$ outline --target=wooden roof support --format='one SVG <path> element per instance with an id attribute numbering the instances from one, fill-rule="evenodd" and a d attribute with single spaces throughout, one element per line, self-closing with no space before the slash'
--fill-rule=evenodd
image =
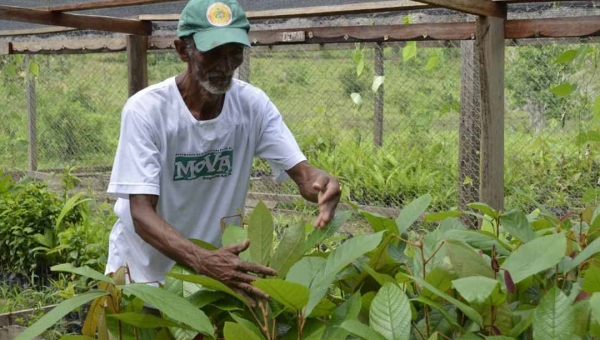
<path id="1" fill-rule="evenodd" d="M 506 5 L 490 0 L 419 0 L 419 1 L 433 6 L 442 7 L 474 15 L 487 16 L 501 18 L 506 18 Z"/>
<path id="2" fill-rule="evenodd" d="M 98 1 L 83 3 L 79 3 L 62 5 L 43 7 L 38 7 L 35 9 L 50 11 L 64 12 L 99 9 L 130 6 L 143 5 L 162 3 L 180 1 L 182 0 L 102 0 Z"/>
<path id="3" fill-rule="evenodd" d="M 152 35 L 152 23 L 138 20 L 96 16 L 74 14 L 44 11 L 36 9 L 23 8 L 17 7 L 0 5 L 0 19 L 18 21 L 46 25 L 67 27 L 114 32 L 142 35 Z"/>

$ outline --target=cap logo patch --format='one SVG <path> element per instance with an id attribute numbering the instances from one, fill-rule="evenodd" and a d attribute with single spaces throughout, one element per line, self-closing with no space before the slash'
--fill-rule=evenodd
<path id="1" fill-rule="evenodd" d="M 218 27 L 225 26 L 231 24 L 233 17 L 231 8 L 227 5 L 223 3 L 218 2 L 211 5 L 208 9 L 206 14 L 208 22 L 214 26 L 220 26 Z"/>

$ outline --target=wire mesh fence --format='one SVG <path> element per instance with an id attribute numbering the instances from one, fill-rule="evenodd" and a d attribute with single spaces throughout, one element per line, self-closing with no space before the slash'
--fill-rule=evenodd
<path id="1" fill-rule="evenodd" d="M 480 156 L 479 88 L 478 67 L 474 41 L 436 43 L 331 44 L 252 48 L 242 77 L 267 93 L 276 105 L 311 163 L 339 177 L 348 198 L 360 204 L 381 207 L 399 207 L 426 193 L 433 194 L 433 211 L 452 209 L 478 200 Z M 597 72 L 599 51 L 597 42 L 534 39 L 511 42 L 506 50 L 505 204 L 509 208 L 532 204 L 529 197 L 559 212 L 598 199 L 600 191 L 598 141 L 600 79 Z M 77 55 L 2 56 L 2 81 L 0 99 L 6 109 L 0 112 L 0 163 L 5 170 L 26 170 L 34 167 L 42 171 L 76 166 L 81 168 L 110 167 L 117 144 L 121 110 L 127 98 L 126 54 L 121 52 Z M 184 71 L 185 65 L 171 49 L 148 53 L 148 83 L 153 84 Z M 255 160 L 250 191 L 274 197 L 298 193 L 292 182 L 274 184 L 266 161 Z M 281 199 L 279 208 L 302 209 L 301 200 Z"/>

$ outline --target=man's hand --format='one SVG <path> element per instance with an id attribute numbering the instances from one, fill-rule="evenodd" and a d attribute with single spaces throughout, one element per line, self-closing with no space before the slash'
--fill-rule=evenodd
<path id="1" fill-rule="evenodd" d="M 319 210 L 319 215 L 314 225 L 318 228 L 324 228 L 333 218 L 341 196 L 341 187 L 338 180 L 324 171 L 311 166 L 306 162 L 302 162 L 287 171 L 287 172 L 298 186 L 301 194 L 307 200 L 318 204 Z"/>
<path id="2" fill-rule="evenodd" d="M 206 275 L 220 281 L 228 286 L 241 295 L 248 299 L 253 307 L 256 305 L 256 297 L 260 298 L 269 299 L 268 295 L 256 287 L 250 284 L 259 277 L 249 273 L 273 276 L 277 274 L 273 269 L 257 264 L 247 262 L 240 259 L 239 254 L 247 249 L 251 242 L 247 240 L 241 243 L 230 245 L 214 251 L 209 251 L 199 262 L 198 268 L 193 268 L 200 274 Z"/>
<path id="3" fill-rule="evenodd" d="M 156 208 L 159 196 L 147 195 L 130 195 L 130 207 L 136 233 L 145 241 L 166 256 L 178 263 L 188 266 L 200 274 L 206 275 L 222 282 L 248 299 L 254 307 L 256 303 L 256 298 L 268 298 L 268 295 L 250 284 L 259 277 L 250 274 L 276 275 L 275 270 L 259 265 L 246 262 L 239 258 L 239 254 L 249 247 L 250 242 L 246 241 L 242 243 L 228 246 L 214 251 L 209 251 L 198 246 L 184 237 L 166 221 L 157 215 Z"/>

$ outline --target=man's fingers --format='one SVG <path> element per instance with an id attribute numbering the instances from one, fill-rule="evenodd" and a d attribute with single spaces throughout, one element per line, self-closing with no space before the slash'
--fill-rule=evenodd
<path id="1" fill-rule="evenodd" d="M 237 255 L 249 248 L 250 242 L 250 240 L 246 240 L 243 242 L 229 245 L 223 248 L 224 249 L 236 255 Z"/>
<path id="2" fill-rule="evenodd" d="M 314 190 L 316 190 L 320 192 L 324 191 L 327 186 L 328 186 L 329 178 L 330 177 L 324 176 L 318 176 L 312 186 Z"/>
<path id="3" fill-rule="evenodd" d="M 257 264 L 243 261 L 239 263 L 239 269 L 249 272 L 255 273 L 258 274 L 263 274 L 269 276 L 273 276 L 277 275 L 276 271 L 271 268 Z"/>
<path id="4" fill-rule="evenodd" d="M 256 300 L 249 295 L 241 288 L 234 288 L 234 291 L 241 295 L 250 302 L 250 303 L 252 307 L 256 307 Z"/>
<path id="5" fill-rule="evenodd" d="M 244 273 L 240 272 L 235 272 L 233 275 L 236 280 L 243 282 L 250 283 L 258 279 L 258 277 Z"/>
<path id="6" fill-rule="evenodd" d="M 241 289 L 242 289 L 248 294 L 261 298 L 265 299 L 269 299 L 269 295 L 263 292 L 263 291 L 258 288 L 247 283 L 241 283 L 241 282 L 236 285 Z"/>

